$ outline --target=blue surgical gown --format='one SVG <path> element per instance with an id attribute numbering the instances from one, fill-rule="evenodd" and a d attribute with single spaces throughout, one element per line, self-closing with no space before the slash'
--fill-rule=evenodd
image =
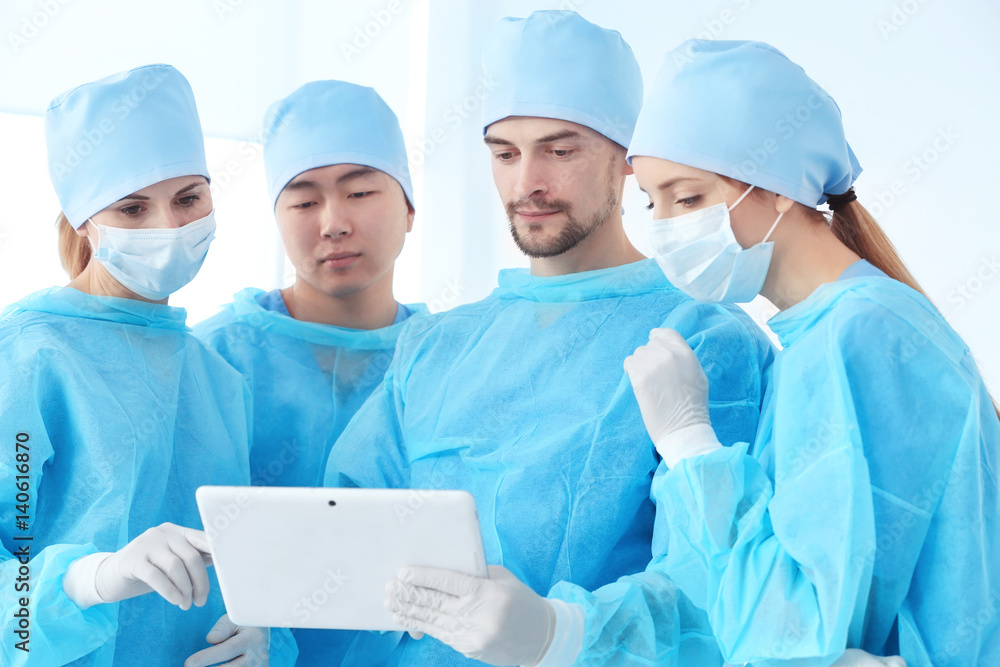
<path id="1" fill-rule="evenodd" d="M 413 314 L 427 314 L 424 304 L 399 305 L 396 324 L 373 330 L 358 330 L 296 320 L 290 316 L 278 290 L 267 292 L 249 287 L 236 294 L 233 302 L 194 329 L 195 335 L 234 366 L 244 376 L 252 392 L 254 421 L 250 457 L 251 480 L 254 485 L 279 486 L 321 486 L 327 460 L 333 445 L 356 411 L 380 383 L 392 357 L 403 321 Z M 295 630 L 300 665 L 335 664 L 342 645 L 333 631 Z"/>
<path id="2" fill-rule="evenodd" d="M 842 280 L 819 287 L 811 296 L 768 321 L 784 346 L 777 358 L 756 440 L 684 461 L 668 472 L 659 470 L 653 486 L 658 509 L 665 514 L 666 570 L 693 602 L 707 611 L 726 659 L 766 664 L 770 658 L 800 659 L 802 664 L 829 664 L 847 645 L 881 655 L 900 654 L 912 666 L 1000 665 L 1000 502 L 998 494 L 1000 423 L 968 348 L 933 306 L 919 293 L 889 278 L 860 270 L 848 272 Z"/>
<path id="3" fill-rule="evenodd" d="M 132 300 L 91 296 L 70 288 L 54 288 L 33 294 L 7 309 L 0 320 L 0 354 L 4 375 L 0 383 L 0 423 L 8 443 L 0 462 L 0 487 L 8 491 L 0 504 L 0 608 L 4 609 L 0 650 L 4 664 L 109 666 L 180 665 L 191 654 L 209 646 L 204 637 L 225 611 L 214 573 L 210 568 L 212 588 L 206 606 L 183 611 L 152 593 L 121 602 L 80 609 L 63 591 L 62 578 L 72 560 L 100 551 L 116 551 L 149 528 L 165 522 L 201 529 L 194 491 L 201 484 L 248 484 L 248 392 L 241 376 L 187 332 L 184 309 Z M 23 596 L 30 598 L 29 654 L 15 648 L 17 621 L 12 614 Z M 21 565 L 15 555 L 26 545 L 30 552 L 28 590 L 21 590 L 15 580 Z M 29 499 L 27 508 L 15 505 L 15 482 L 26 473 Z M 272 649 L 285 645 L 289 659 L 271 664 L 292 664 L 295 643 L 272 636 Z M 15 438 L 26 441 L 28 462 L 16 461 Z"/>
<path id="4" fill-rule="evenodd" d="M 581 604 L 586 610 L 586 636 L 578 665 L 676 664 L 683 644 L 697 665 L 722 663 L 704 613 L 689 603 L 650 560 L 654 511 L 649 488 L 658 461 L 622 363 L 659 326 L 675 328 L 689 341 L 713 378 L 710 411 L 725 443 L 734 443 L 755 433 L 762 397 L 762 385 L 773 354 L 765 335 L 741 310 L 696 302 L 669 284 L 651 259 L 619 267 L 555 277 L 533 277 L 525 270 L 502 271 L 497 289 L 484 300 L 406 325 L 383 383 L 355 416 L 333 450 L 326 472 L 327 486 L 465 489 L 476 498 L 487 562 L 505 566 L 538 593 Z M 429 636 L 417 641 L 391 634 L 384 641 L 399 641 L 390 665 L 478 665 Z M 362 635 L 368 646 L 348 653 L 346 664 L 367 664 L 374 639 Z"/>

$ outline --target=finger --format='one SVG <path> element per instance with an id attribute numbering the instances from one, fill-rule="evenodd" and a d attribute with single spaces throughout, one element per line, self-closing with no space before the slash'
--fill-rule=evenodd
<path id="1" fill-rule="evenodd" d="M 424 637 L 424 633 L 419 631 L 409 630 L 408 633 L 411 638 L 415 640 L 419 640 Z"/>
<path id="2" fill-rule="evenodd" d="M 206 567 L 203 559 L 204 555 L 198 548 L 182 535 L 177 535 L 167 543 L 171 550 L 183 564 L 184 570 L 184 578 L 190 583 L 192 600 L 195 605 L 201 607 L 206 603 L 210 589 L 210 585 Z"/>
<path id="3" fill-rule="evenodd" d="M 205 637 L 207 641 L 212 644 L 217 644 L 235 635 L 239 626 L 231 621 L 227 614 L 223 614 Z"/>
<path id="4" fill-rule="evenodd" d="M 239 637 L 235 637 L 227 640 L 208 648 L 202 650 L 189 657 L 184 663 L 184 667 L 206 667 L 229 661 L 242 655 L 245 653 L 245 642 L 241 642 Z"/>
<path id="5" fill-rule="evenodd" d="M 393 599 L 405 603 L 415 604 L 426 607 L 441 609 L 447 604 L 449 600 L 454 601 L 460 598 L 435 590 L 406 584 L 397 580 L 393 580 L 388 587 L 388 599 Z"/>
<path id="6" fill-rule="evenodd" d="M 147 585 L 154 591 L 170 603 L 178 606 L 186 610 L 187 608 L 182 605 L 184 599 L 182 594 L 168 576 L 157 567 L 148 561 L 144 561 L 135 565 L 133 576 Z"/>
<path id="7" fill-rule="evenodd" d="M 456 613 L 409 603 L 404 603 L 397 600 L 392 605 L 395 616 L 399 616 L 408 619 L 412 623 L 420 624 L 420 629 L 426 631 L 427 628 L 432 628 L 433 632 L 427 633 L 447 643 L 447 638 L 454 637 L 468 630 L 472 626 L 467 614 L 461 609 Z"/>
<path id="8" fill-rule="evenodd" d="M 478 590 L 484 579 L 449 570 L 418 566 L 400 568 L 398 579 L 405 583 L 423 588 L 437 590 L 455 596 L 466 596 Z"/>
<path id="9" fill-rule="evenodd" d="M 907 667 L 906 660 L 899 656 L 892 656 L 884 659 L 885 665 L 888 667 Z"/>
<path id="10" fill-rule="evenodd" d="M 191 598 L 195 605 L 203 608 L 208 600 L 208 595 L 211 585 L 208 580 L 208 570 L 205 566 L 204 555 L 189 544 L 179 545 L 174 549 L 175 545 L 171 544 L 171 548 L 177 556 L 183 561 L 187 576 L 191 583 Z"/>
<path id="11" fill-rule="evenodd" d="M 422 636 L 426 634 L 432 637 L 440 640 L 447 633 L 422 621 L 408 617 L 402 614 L 394 614 L 394 621 L 399 625 L 405 628 L 412 633 L 416 632 Z"/>
<path id="12" fill-rule="evenodd" d="M 682 343 L 686 346 L 687 345 L 686 341 L 676 330 L 668 328 L 655 328 L 650 332 L 649 341 L 660 341 L 673 344 L 678 344 Z"/>
<path id="13" fill-rule="evenodd" d="M 628 355 L 623 362 L 623 369 L 627 374 L 631 375 L 631 368 L 634 363 L 634 355 Z"/>
<path id="14" fill-rule="evenodd" d="M 204 531 L 183 527 L 179 527 L 179 534 L 184 537 L 189 544 L 199 551 L 206 554 L 211 554 L 211 546 Z"/>
<path id="15" fill-rule="evenodd" d="M 185 563 L 172 550 L 156 551 L 150 555 L 148 560 L 169 578 L 171 582 L 181 595 L 181 602 L 180 607 L 185 610 L 190 608 L 192 600 L 192 583 Z"/>

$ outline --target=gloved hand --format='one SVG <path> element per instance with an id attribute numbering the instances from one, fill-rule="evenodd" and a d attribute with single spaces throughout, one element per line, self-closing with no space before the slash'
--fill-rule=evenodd
<path id="1" fill-rule="evenodd" d="M 624 368 L 629 377 L 647 430 L 658 452 L 668 467 L 672 467 L 684 458 L 705 453 L 721 446 L 711 427 L 708 408 L 708 380 L 697 358 L 683 337 L 674 330 L 658 328 L 651 331 L 648 344 L 640 347 L 624 361 Z"/>
<path id="2" fill-rule="evenodd" d="M 269 647 L 270 633 L 268 628 L 247 627 L 234 624 L 226 614 L 218 620 L 206 637 L 207 641 L 215 646 L 202 650 L 190 656 L 184 663 L 184 667 L 205 667 L 222 663 L 244 667 L 266 667 L 269 663 Z"/>
<path id="3" fill-rule="evenodd" d="M 212 563 L 207 540 L 203 532 L 168 523 L 164 523 L 141 534 L 116 553 L 101 552 L 82 557 L 72 563 L 63 577 L 63 587 L 68 596 L 83 609 L 97 604 L 115 602 L 155 591 L 169 602 L 187 610 L 192 605 L 204 606 L 209 592 L 209 582 L 206 568 Z"/>
<path id="4" fill-rule="evenodd" d="M 508 569 L 498 566 L 488 566 L 489 578 L 485 579 L 447 570 L 423 567 L 401 568 L 397 578 L 387 584 L 386 607 L 395 612 L 395 622 L 411 630 L 431 635 L 469 658 L 495 665 L 537 665 L 547 651 L 555 630 L 555 613 L 550 603 L 519 580 Z"/>
<path id="5" fill-rule="evenodd" d="M 845 652 L 831 667 L 906 667 L 906 661 L 899 656 L 885 657 L 875 656 L 859 649 L 847 649 Z"/>
<path id="6" fill-rule="evenodd" d="M 171 603 L 185 610 L 190 609 L 192 602 L 199 607 L 206 603 L 209 591 L 209 582 L 206 565 L 210 563 L 210 548 L 204 532 L 168 523 L 164 523 L 144 532 L 118 551 L 109 555 L 99 566 L 96 573 L 96 591 L 105 602 L 113 602 L 131 598 L 153 590 Z"/>

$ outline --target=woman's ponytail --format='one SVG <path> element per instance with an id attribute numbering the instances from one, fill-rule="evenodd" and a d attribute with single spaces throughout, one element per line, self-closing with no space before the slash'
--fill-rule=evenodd
<path id="1" fill-rule="evenodd" d="M 866 260 L 892 278 L 907 285 L 927 297 L 899 256 L 894 246 L 869 212 L 855 199 L 851 190 L 851 197 L 843 203 L 831 201 L 833 212 L 830 224 L 831 229 L 840 241 L 861 258 Z M 990 396 L 995 411 L 1000 419 L 1000 405 Z"/>
<path id="2" fill-rule="evenodd" d="M 866 260 L 892 278 L 907 285 L 925 296 L 927 296 L 902 261 L 892 243 L 870 213 L 855 199 L 841 205 L 836 205 L 830 224 L 831 229 L 842 243 L 860 257 Z"/>

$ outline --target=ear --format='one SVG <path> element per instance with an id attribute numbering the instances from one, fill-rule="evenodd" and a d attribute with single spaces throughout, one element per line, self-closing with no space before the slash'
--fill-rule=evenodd
<path id="1" fill-rule="evenodd" d="M 775 210 L 779 213 L 786 213 L 793 207 L 796 202 L 788 197 L 779 194 L 775 194 Z"/>
<path id="2" fill-rule="evenodd" d="M 84 224 L 75 229 L 76 234 L 87 239 L 90 235 L 90 227 L 92 223 L 91 223 L 89 219 L 83 223 Z"/>
<path id="3" fill-rule="evenodd" d="M 407 216 L 407 233 L 412 231 L 413 224 L 415 216 L 415 210 L 409 202 L 407 202 L 407 207 L 408 211 Z"/>
<path id="4" fill-rule="evenodd" d="M 634 170 L 633 166 L 626 161 L 624 162 L 623 173 L 626 175 L 632 175 L 634 174 Z"/>

